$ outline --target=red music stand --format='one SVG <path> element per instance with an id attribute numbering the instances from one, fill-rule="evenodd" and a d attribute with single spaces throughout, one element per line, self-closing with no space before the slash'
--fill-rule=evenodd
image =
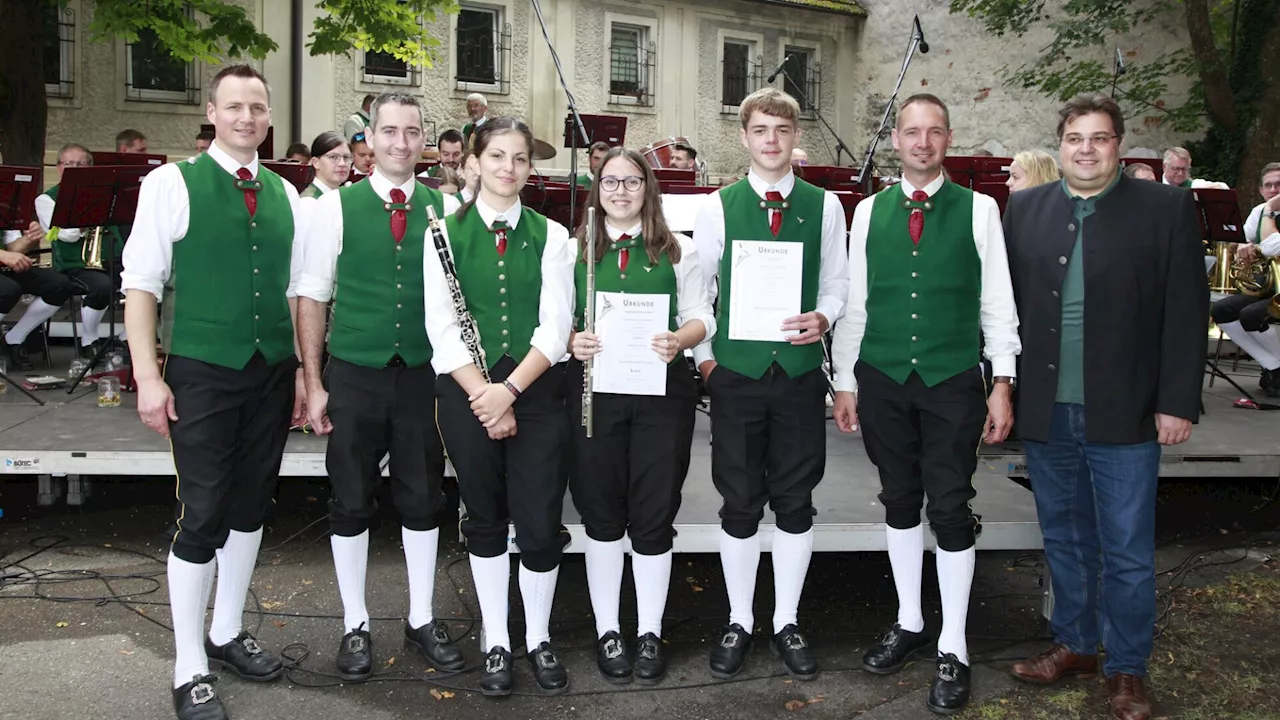
<path id="1" fill-rule="evenodd" d="M 418 182 L 430 188 L 438 190 L 443 181 L 440 178 L 428 176 L 421 177 L 414 177 Z"/>
<path id="2" fill-rule="evenodd" d="M 268 125 L 267 134 L 262 143 L 258 146 L 257 151 L 259 158 L 268 158 L 275 157 L 274 148 L 274 128 Z M 202 132 L 207 132 L 216 133 L 215 127 L 210 124 L 201 124 L 200 128 Z"/>
<path id="3" fill-rule="evenodd" d="M 305 190 L 311 183 L 314 178 L 314 168 L 309 164 L 273 161 L 261 161 L 260 165 L 274 172 L 287 182 L 293 185 L 299 193 Z"/>
<path id="4" fill-rule="evenodd" d="M 717 191 L 721 188 L 714 186 L 684 185 L 672 185 L 667 187 L 662 188 L 662 194 L 675 195 L 709 194 Z"/>
<path id="5" fill-rule="evenodd" d="M 137 166 L 141 165 L 155 167 L 165 164 L 167 159 L 165 155 L 150 154 L 95 151 L 92 154 L 94 166 Z"/>
<path id="6" fill-rule="evenodd" d="M 666 192 L 668 187 L 675 186 L 688 186 L 697 184 L 697 171 L 689 169 L 659 168 L 653 171 L 663 193 Z"/>
<path id="7" fill-rule="evenodd" d="M 813 185 L 831 190 L 840 190 L 859 191 L 857 180 L 861 170 L 857 168 L 839 166 L 807 165 L 805 166 L 793 166 L 793 172 L 800 178 Z"/>
<path id="8" fill-rule="evenodd" d="M 43 191 L 42 168 L 0 165 L 0 230 L 14 230 L 25 231 L 31 222 L 36 219 L 34 204 L 36 197 Z"/>
<path id="9" fill-rule="evenodd" d="M 974 189 L 976 192 L 990 196 L 996 200 L 1001 217 L 1007 205 L 1010 194 L 1010 188 L 1003 182 L 979 182 Z"/>
<path id="10" fill-rule="evenodd" d="M 578 218 L 570 218 L 569 211 L 571 187 L 566 183 L 548 183 L 526 184 L 521 193 L 521 200 L 524 205 L 534 209 L 545 216 L 562 224 L 572 232 L 577 225 L 576 220 L 580 219 L 586 205 L 588 190 L 581 187 L 573 186 L 572 190 L 576 190 L 575 208 Z"/>
<path id="11" fill-rule="evenodd" d="M 1009 175 L 1009 166 L 1012 162 L 1012 158 L 999 158 L 983 156 L 949 156 L 944 158 L 944 168 L 950 180 L 955 183 L 975 190 L 980 183 L 987 183 L 1005 182 Z"/>
<path id="12" fill-rule="evenodd" d="M 1241 214 L 1236 189 L 1196 189 L 1192 191 L 1200 220 L 1203 238 L 1210 242 L 1242 243 L 1246 241 L 1243 230 L 1244 221 Z"/>
<path id="13" fill-rule="evenodd" d="M 862 192 L 843 190 L 830 191 L 835 195 L 840 202 L 845 216 L 845 225 L 846 231 L 852 224 L 853 217 L 857 204 L 863 200 L 865 196 Z"/>
<path id="14" fill-rule="evenodd" d="M 625 140 L 627 120 L 627 116 L 599 115 L 580 114 L 587 137 L 578 137 L 577 149 L 586 150 L 596 141 L 603 141 L 612 147 L 623 145 Z M 564 148 L 574 148 L 573 137 L 574 119 L 571 112 L 564 120 Z"/>

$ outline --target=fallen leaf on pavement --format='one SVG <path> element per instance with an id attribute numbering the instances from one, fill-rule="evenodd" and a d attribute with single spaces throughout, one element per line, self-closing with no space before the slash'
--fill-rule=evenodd
<path id="1" fill-rule="evenodd" d="M 431 696 L 438 701 L 443 699 L 441 692 L 436 689 L 432 688 L 430 691 Z"/>
<path id="2" fill-rule="evenodd" d="M 805 701 L 795 699 L 785 702 L 785 708 L 789 711 L 797 711 L 805 707 L 806 705 Z"/>
<path id="3" fill-rule="evenodd" d="M 69 623 L 65 621 L 60 621 L 56 623 L 56 627 L 59 628 L 65 628 L 69 626 Z"/>
<path id="4" fill-rule="evenodd" d="M 386 664 L 389 666 L 394 665 L 396 658 L 393 656 L 387 660 Z"/>

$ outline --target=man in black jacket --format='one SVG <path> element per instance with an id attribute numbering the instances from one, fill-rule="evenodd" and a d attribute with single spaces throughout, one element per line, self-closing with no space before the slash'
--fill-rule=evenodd
<path id="1" fill-rule="evenodd" d="M 1119 720 L 1147 720 L 1152 712 L 1143 685 L 1155 624 L 1154 517 L 1161 446 L 1186 442 L 1197 414 L 1205 359 L 1209 301 L 1199 227 L 1190 191 L 1125 177 L 1118 167 L 1125 122 L 1119 106 L 1108 96 L 1086 93 L 1064 104 L 1057 129 L 1064 180 L 1013 194 L 1003 220 L 1021 326 L 1021 385 L 1017 411 L 1055 595 L 1052 625 L 1056 643 L 1043 654 L 1013 666 L 1013 675 L 1028 682 L 1052 683 L 1066 676 L 1096 674 L 1098 643 L 1104 643 L 1111 714 Z"/>

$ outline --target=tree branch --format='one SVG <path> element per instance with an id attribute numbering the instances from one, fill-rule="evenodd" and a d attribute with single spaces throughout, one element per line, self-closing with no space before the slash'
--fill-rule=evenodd
<path id="1" fill-rule="evenodd" d="M 1234 99 L 1231 92 L 1227 72 L 1215 43 L 1207 0 L 1186 0 L 1185 5 L 1192 50 L 1196 60 L 1209 114 L 1215 123 L 1228 130 L 1235 130 L 1237 123 Z"/>

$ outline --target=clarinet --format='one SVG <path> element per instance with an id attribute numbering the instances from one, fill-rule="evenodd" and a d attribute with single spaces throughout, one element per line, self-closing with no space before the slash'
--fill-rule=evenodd
<path id="1" fill-rule="evenodd" d="M 586 212 L 585 257 L 587 266 L 586 273 L 586 292 L 584 318 L 584 332 L 594 333 L 595 321 L 595 278 L 596 266 L 595 229 L 595 207 L 587 207 Z M 593 438 L 593 401 L 592 378 L 593 359 L 589 357 L 584 363 L 582 402 L 582 416 L 581 420 L 587 438 Z"/>
<path id="2" fill-rule="evenodd" d="M 462 338 L 469 352 L 475 367 L 480 370 L 486 382 L 490 382 L 486 359 L 477 324 L 468 309 L 458 281 L 457 272 L 450 250 L 441 228 L 441 223 L 432 205 L 428 204 L 426 210 L 434 245 L 438 255 L 452 301 L 456 320 L 460 326 Z"/>

